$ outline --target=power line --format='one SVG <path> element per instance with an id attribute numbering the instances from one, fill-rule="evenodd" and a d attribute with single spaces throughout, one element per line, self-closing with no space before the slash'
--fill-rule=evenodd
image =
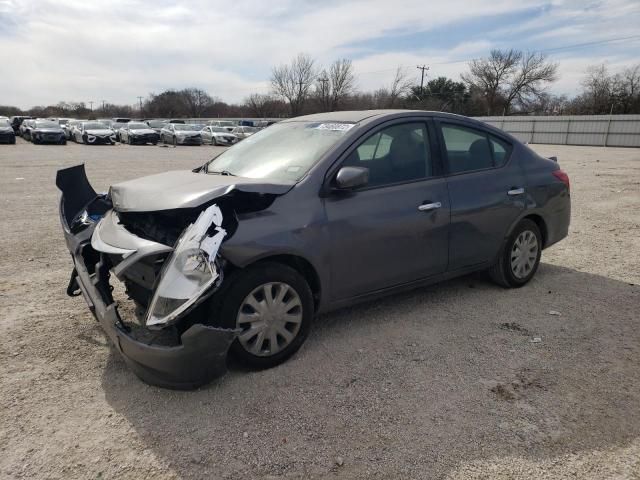
<path id="1" fill-rule="evenodd" d="M 632 35 L 634 36 L 620 37 L 597 41 L 568 45 L 546 49 L 531 50 L 530 53 L 541 53 L 554 52 L 600 45 L 628 40 L 631 41 L 640 40 L 640 35 Z M 396 67 L 373 71 L 358 72 L 358 75 L 362 75 L 382 73 L 391 71 L 395 71 L 398 67 L 403 68 L 410 68 L 410 65 L 400 65 Z M 465 63 L 479 58 L 477 58 L 471 58 L 440 62 L 431 62 L 432 65 L 444 65 L 460 63 Z"/>

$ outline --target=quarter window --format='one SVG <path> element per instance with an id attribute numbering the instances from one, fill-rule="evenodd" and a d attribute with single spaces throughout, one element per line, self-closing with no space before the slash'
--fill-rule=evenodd
<path id="1" fill-rule="evenodd" d="M 390 126 L 372 135 L 365 140 L 348 156 L 343 165 L 369 168 L 369 182 L 367 187 L 372 187 L 421 179 L 432 176 L 433 172 L 426 128 L 424 123 L 418 122 Z"/>
<path id="2" fill-rule="evenodd" d="M 507 143 L 479 130 L 457 125 L 443 124 L 442 130 L 449 167 L 449 172 L 453 174 L 502 166 L 508 158 L 510 147 Z"/>

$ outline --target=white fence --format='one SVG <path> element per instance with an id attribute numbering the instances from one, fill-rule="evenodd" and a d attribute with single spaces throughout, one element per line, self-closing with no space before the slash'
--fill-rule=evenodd
<path id="1" fill-rule="evenodd" d="M 582 115 L 580 116 L 517 116 L 495 117 L 476 117 L 477 120 L 484 121 L 513 135 L 520 140 L 527 143 L 599 146 L 634 147 L 640 147 L 640 115 Z"/>

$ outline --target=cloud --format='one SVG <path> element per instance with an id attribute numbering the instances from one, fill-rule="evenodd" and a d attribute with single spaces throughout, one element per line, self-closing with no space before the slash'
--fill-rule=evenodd
<path id="1" fill-rule="evenodd" d="M 189 2 L 128 0 L 102 2 L 83 0 L 0 0 L 0 44 L 5 53 L 0 84 L 1 102 L 26 107 L 71 100 L 135 104 L 137 96 L 172 88 L 197 86 L 226 101 L 239 101 L 254 91 L 268 92 L 271 66 L 285 62 L 299 52 L 307 52 L 324 65 L 340 57 L 354 58 L 360 89 L 375 89 L 391 81 L 397 64 L 413 71 L 416 64 L 431 64 L 430 75 L 458 76 L 466 64 L 457 61 L 484 55 L 492 48 L 540 49 L 635 33 L 640 22 L 640 4 L 635 0 L 611 0 L 592 3 L 535 0 L 478 2 L 474 0 L 450 0 L 445 2 L 361 0 L 353 1 L 248 0 L 233 2 L 194 0 Z M 601 49 L 558 55 L 566 65 L 561 67 L 560 92 L 575 86 L 575 74 L 591 62 L 615 57 L 615 65 L 633 61 L 638 43 L 634 45 L 612 44 Z"/>

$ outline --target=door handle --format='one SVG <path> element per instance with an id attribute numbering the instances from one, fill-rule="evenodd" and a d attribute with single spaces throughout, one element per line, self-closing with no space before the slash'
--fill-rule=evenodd
<path id="1" fill-rule="evenodd" d="M 428 203 L 419 205 L 418 208 L 419 211 L 429 211 L 441 208 L 442 205 L 441 202 L 435 202 L 433 203 Z"/>
<path id="2" fill-rule="evenodd" d="M 511 196 L 519 195 L 524 194 L 525 190 L 525 189 L 521 187 L 522 188 L 513 188 L 508 191 L 507 194 Z"/>

